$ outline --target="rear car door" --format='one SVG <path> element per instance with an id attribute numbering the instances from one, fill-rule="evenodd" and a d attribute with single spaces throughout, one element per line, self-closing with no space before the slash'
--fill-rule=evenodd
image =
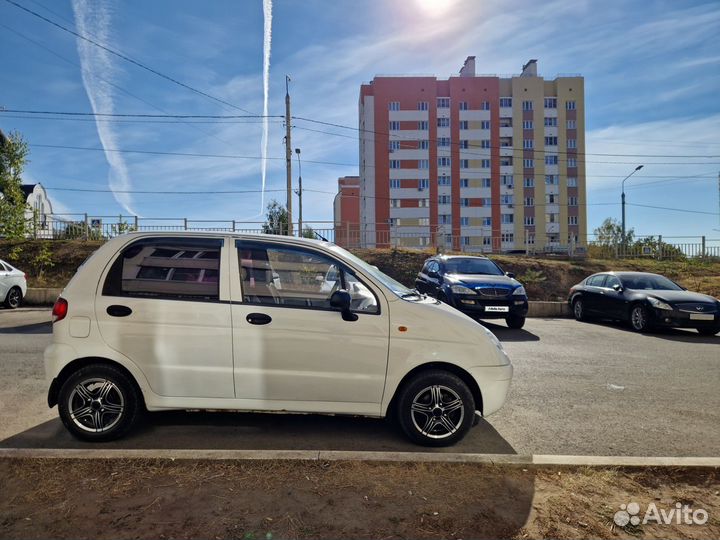
<path id="1" fill-rule="evenodd" d="M 386 301 L 381 291 L 357 275 L 342 262 L 324 252 L 307 247 L 267 241 L 237 240 L 234 258 L 235 276 L 231 281 L 236 393 L 238 399 L 256 400 L 264 408 L 327 412 L 356 412 L 360 414 L 378 414 L 384 388 L 389 344 L 389 316 Z M 358 320 L 346 321 L 329 303 L 331 293 L 342 288 L 349 291 L 352 298 L 351 308 Z M 327 275 L 334 277 L 329 284 Z"/>
<path id="2" fill-rule="evenodd" d="M 234 398 L 231 313 L 227 277 L 227 256 L 222 247 L 225 239 L 194 237 L 162 237 L 142 238 L 125 246 L 110 266 L 100 284 L 95 303 L 95 313 L 102 337 L 109 346 L 130 359 L 143 371 L 153 391 L 161 396 L 199 398 Z"/>
<path id="3" fill-rule="evenodd" d="M 603 286 L 606 278 L 606 274 L 598 274 L 587 279 L 582 296 L 585 306 L 586 312 L 591 312 L 595 314 L 601 314 L 602 304 Z"/>
<path id="4" fill-rule="evenodd" d="M 0 262 L 0 303 L 5 300 L 7 294 L 11 286 L 11 282 L 10 271 L 8 267 L 2 262 Z"/>

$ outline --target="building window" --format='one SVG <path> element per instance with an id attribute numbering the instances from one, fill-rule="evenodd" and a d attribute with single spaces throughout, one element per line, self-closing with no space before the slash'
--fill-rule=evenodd
<path id="1" fill-rule="evenodd" d="M 568 197 L 568 206 L 577 206 L 578 204 L 578 198 L 574 196 L 570 196 L 572 197 Z"/>
<path id="2" fill-rule="evenodd" d="M 557 199 L 557 195 L 553 194 L 546 194 L 546 204 L 556 204 L 558 203 Z"/>
<path id="3" fill-rule="evenodd" d="M 508 97 L 501 97 L 500 100 L 500 107 L 512 107 L 512 98 Z"/>
<path id="4" fill-rule="evenodd" d="M 448 137 L 441 137 L 439 138 L 438 139 L 438 147 L 449 147 L 450 145 L 450 138 Z"/>
<path id="5" fill-rule="evenodd" d="M 513 161 L 512 157 L 506 156 L 501 156 L 500 161 L 500 165 L 503 166 L 511 166 L 513 165 Z"/>
<path id="6" fill-rule="evenodd" d="M 524 139 L 523 142 L 523 148 L 526 149 L 533 149 L 534 145 L 534 143 L 533 139 Z"/>
<path id="7" fill-rule="evenodd" d="M 484 139 L 485 140 L 481 140 L 481 148 L 489 149 L 491 146 L 490 147 L 491 142 L 490 140 Z"/>
<path id="8" fill-rule="evenodd" d="M 577 187 L 577 178 L 575 177 L 568 177 L 567 180 L 567 186 L 570 187 Z"/>
<path id="9" fill-rule="evenodd" d="M 460 220 L 460 225 L 463 226 L 469 226 L 469 217 L 461 217 Z"/>
<path id="10" fill-rule="evenodd" d="M 437 126 L 440 127 L 449 127 L 450 125 L 450 119 L 446 117 L 441 117 L 437 118 Z"/>
<path id="11" fill-rule="evenodd" d="M 576 158 L 568 158 L 567 163 L 568 168 L 573 168 L 577 167 L 577 162 Z"/>
<path id="12" fill-rule="evenodd" d="M 468 236 L 461 236 L 461 243 L 463 246 L 467 246 L 470 245 L 470 237 Z"/>
<path id="13" fill-rule="evenodd" d="M 547 213 L 546 216 L 546 223 L 557 223 L 557 218 L 558 214 L 552 213 Z"/>
<path id="14" fill-rule="evenodd" d="M 491 179 L 489 178 L 482 178 L 482 187 L 485 188 L 490 188 L 491 186 Z"/>
<path id="15" fill-rule="evenodd" d="M 481 106 L 481 110 L 490 110 L 490 102 L 488 101 L 482 101 Z"/>
<path id="16" fill-rule="evenodd" d="M 395 101 L 391 101 L 390 103 L 389 101 L 389 110 L 392 111 L 398 111 L 400 110 L 400 106 L 399 102 Z"/>
<path id="17" fill-rule="evenodd" d="M 459 123 L 459 129 L 464 130 L 470 129 L 469 128 L 469 122 L 466 120 L 461 120 Z"/>
<path id="18" fill-rule="evenodd" d="M 401 161 L 399 160 L 390 160 L 390 169 L 400 169 L 401 167 Z"/>
<path id="19" fill-rule="evenodd" d="M 533 109 L 533 102 L 528 100 L 522 102 L 522 110 L 525 111 L 532 111 Z"/>
<path id="20" fill-rule="evenodd" d="M 514 237 L 513 233 L 502 233 L 501 236 L 501 241 L 504 243 L 514 242 Z"/>
<path id="21" fill-rule="evenodd" d="M 559 181 L 559 179 L 558 175 L 546 175 L 545 177 L 545 181 L 546 185 L 558 185 Z"/>
<path id="22" fill-rule="evenodd" d="M 556 127 L 557 125 L 557 118 L 555 117 L 545 117 L 544 122 L 545 127 Z"/>
<path id="23" fill-rule="evenodd" d="M 419 121 L 417 125 L 417 129 L 421 131 L 425 131 L 428 130 L 429 126 L 429 125 L 428 121 Z"/>
<path id="24" fill-rule="evenodd" d="M 527 226 L 534 226 L 534 217 L 530 216 L 526 216 L 524 219 L 524 225 Z"/>
<path id="25" fill-rule="evenodd" d="M 422 208 L 425 207 L 429 207 L 429 199 L 425 198 L 423 199 L 418 199 L 418 207 Z"/>
<path id="26" fill-rule="evenodd" d="M 401 142 L 396 140 L 392 140 L 391 142 L 390 140 L 389 146 L 390 152 L 397 151 L 395 150 L 400 150 L 401 146 Z"/>
<path id="27" fill-rule="evenodd" d="M 419 218 L 418 221 L 418 225 L 421 226 L 425 226 L 429 225 L 429 218 Z"/>
<path id="28" fill-rule="evenodd" d="M 558 156 L 556 155 L 546 155 L 545 158 L 545 164 L 548 165 L 557 165 L 558 163 Z"/>
<path id="29" fill-rule="evenodd" d="M 400 199 L 390 199 L 390 207 L 393 208 L 399 208 L 400 206 Z"/>
<path id="30" fill-rule="evenodd" d="M 527 239 L 527 243 L 531 245 L 534 244 L 535 244 L 535 235 L 533 234 L 528 234 Z"/>
<path id="31" fill-rule="evenodd" d="M 459 147 L 462 149 L 468 149 L 469 147 L 469 141 L 467 140 L 460 140 Z"/>
<path id="32" fill-rule="evenodd" d="M 546 136 L 545 139 L 545 146 L 557 146 L 558 142 L 558 138 L 555 136 Z"/>
<path id="33" fill-rule="evenodd" d="M 528 169 L 529 168 L 534 168 L 534 160 L 532 159 L 525 159 L 524 158 L 523 163 L 524 168 Z"/>
<path id="34" fill-rule="evenodd" d="M 575 110 L 576 108 L 576 102 L 572 100 L 568 101 L 566 101 L 566 109 L 569 110 Z"/>
<path id="35" fill-rule="evenodd" d="M 524 187 L 527 188 L 533 188 L 534 186 L 534 178 L 530 177 L 528 177 L 524 179 Z"/>
<path id="36" fill-rule="evenodd" d="M 460 168 L 463 169 L 468 169 L 469 167 L 469 160 L 465 159 L 461 159 L 460 162 Z"/>
<path id="37" fill-rule="evenodd" d="M 501 185 L 510 188 L 514 187 L 513 186 L 513 175 L 501 175 L 500 180 L 501 178 Z"/>
<path id="38" fill-rule="evenodd" d="M 441 98 L 437 98 L 437 107 L 440 108 L 449 108 L 450 106 L 450 98 L 448 97 L 439 97 Z"/>
<path id="39" fill-rule="evenodd" d="M 390 121 L 389 124 L 389 130 L 391 131 L 395 131 L 400 130 L 400 122 L 398 121 Z"/>
<path id="40" fill-rule="evenodd" d="M 576 216 L 569 216 L 568 219 L 568 224 L 571 225 L 577 225 L 578 223 L 578 217 Z"/>
<path id="41" fill-rule="evenodd" d="M 401 188 L 401 180 L 397 179 L 391 179 L 390 182 L 390 188 L 395 189 Z"/>
<path id="42" fill-rule="evenodd" d="M 481 168 L 490 168 L 491 164 L 489 159 L 482 159 L 481 162 Z"/>
<path id="43" fill-rule="evenodd" d="M 417 103 L 417 110 L 422 111 L 427 111 L 428 109 L 428 102 L 424 101 L 421 101 Z"/>
<path id="44" fill-rule="evenodd" d="M 466 101 L 463 101 L 459 102 L 459 110 L 464 110 L 462 111 L 468 110 L 468 104 Z"/>
<path id="45" fill-rule="evenodd" d="M 570 149 L 575 149 L 576 147 L 576 139 L 568 139 L 567 142 L 567 148 Z"/>
<path id="46" fill-rule="evenodd" d="M 422 150 L 426 150 L 429 149 L 429 141 L 427 140 L 420 140 L 418 144 L 418 148 Z"/>
<path id="47" fill-rule="evenodd" d="M 576 120 L 568 120 L 567 119 L 566 124 L 567 129 L 576 129 Z"/>
<path id="48" fill-rule="evenodd" d="M 555 97 L 546 97 L 544 100 L 544 107 L 550 109 L 556 109 L 557 107 L 557 98 Z"/>
<path id="49" fill-rule="evenodd" d="M 438 157 L 438 167 L 450 167 L 451 165 L 451 158 L 447 156 L 441 156 L 443 157 Z"/>
<path id="50" fill-rule="evenodd" d="M 490 207 L 492 204 L 492 199 L 490 198 L 482 198 L 481 200 L 482 206 L 486 207 Z"/>
<path id="51" fill-rule="evenodd" d="M 449 204 L 451 203 L 450 196 L 448 195 L 440 195 L 438 198 L 438 204 Z"/>
<path id="52" fill-rule="evenodd" d="M 461 178 L 460 181 L 460 187 L 463 188 L 468 188 L 469 186 L 469 179 L 465 178 Z"/>
<path id="53" fill-rule="evenodd" d="M 528 120 L 524 120 L 526 121 L 523 121 L 523 129 L 530 130 L 532 130 L 534 127 L 533 121 Z"/>
<path id="54" fill-rule="evenodd" d="M 485 226 L 491 226 L 492 224 L 492 218 L 490 217 L 483 217 L 482 225 Z"/>
<path id="55" fill-rule="evenodd" d="M 504 194 L 502 195 L 501 196 L 501 204 L 512 205 L 513 203 L 513 195 L 509 194 Z"/>
<path id="56" fill-rule="evenodd" d="M 419 179 L 418 182 L 418 188 L 421 189 L 428 189 L 429 187 L 429 179 Z"/>
<path id="57" fill-rule="evenodd" d="M 465 207 L 469 207 L 470 205 L 470 199 L 468 198 L 461 198 L 460 201 L 461 206 Z"/>
<path id="58" fill-rule="evenodd" d="M 532 197 L 526 197 L 524 200 L 524 206 L 529 207 L 534 206 L 534 198 Z"/>
<path id="59" fill-rule="evenodd" d="M 514 222 L 513 218 L 513 214 L 501 214 L 501 223 L 504 224 L 511 224 Z"/>
<path id="60" fill-rule="evenodd" d="M 451 184 L 451 180 L 449 176 L 442 175 L 444 176 L 438 176 L 438 185 L 444 185 L 446 186 Z"/>
<path id="61" fill-rule="evenodd" d="M 491 237 L 483 237 L 482 240 L 483 246 L 491 246 L 492 242 L 491 241 Z"/>
<path id="62" fill-rule="evenodd" d="M 490 121 L 488 120 L 485 120 L 481 121 L 481 129 L 485 130 L 489 130 L 490 128 Z"/>
<path id="63" fill-rule="evenodd" d="M 429 169 L 429 160 L 424 159 L 422 160 L 418 160 L 418 169 Z"/>

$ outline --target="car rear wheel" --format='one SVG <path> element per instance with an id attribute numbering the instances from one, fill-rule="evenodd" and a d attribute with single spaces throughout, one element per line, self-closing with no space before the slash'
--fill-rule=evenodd
<path id="1" fill-rule="evenodd" d="M 519 329 L 523 328 L 526 318 L 524 317 L 512 315 L 506 318 L 506 322 L 509 328 L 514 329 Z"/>
<path id="2" fill-rule="evenodd" d="M 720 326 L 716 327 L 707 327 L 697 328 L 698 333 L 705 336 L 710 336 L 717 335 L 720 331 Z"/>
<path id="3" fill-rule="evenodd" d="M 23 296 L 20 288 L 16 286 L 10 289 L 7 294 L 4 303 L 5 307 L 11 309 L 15 309 L 21 306 Z"/>
<path id="4" fill-rule="evenodd" d="M 58 404 L 60 418 L 67 429 L 77 438 L 89 441 L 109 441 L 121 437 L 129 431 L 137 420 L 140 410 L 141 399 L 138 388 L 123 372 L 112 366 L 100 364 L 94 364 L 82 368 L 74 373 L 65 381 L 60 390 Z"/>
<path id="5" fill-rule="evenodd" d="M 572 303 L 572 306 L 574 318 L 578 321 L 586 321 L 587 319 L 584 302 L 579 296 L 578 298 L 574 299 Z"/>
<path id="6" fill-rule="evenodd" d="M 472 425 L 475 414 L 475 404 L 473 396 L 469 388 L 458 376 L 445 371 L 433 370 L 420 373 L 411 379 L 400 391 L 397 410 L 398 422 L 405 433 L 413 442 L 425 446 L 439 447 L 453 445 L 464 437 Z"/>
<path id="7" fill-rule="evenodd" d="M 648 332 L 653 328 L 650 320 L 650 315 L 646 307 L 641 304 L 636 304 L 631 308 L 630 319 L 631 327 L 638 332 Z"/>

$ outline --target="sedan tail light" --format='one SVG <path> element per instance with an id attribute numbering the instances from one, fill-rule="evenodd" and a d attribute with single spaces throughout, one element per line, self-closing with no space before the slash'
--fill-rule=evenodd
<path id="1" fill-rule="evenodd" d="M 65 318 L 67 314 L 68 310 L 68 302 L 63 298 L 59 297 L 56 301 L 53 307 L 52 312 L 52 322 L 54 323 L 59 321 Z"/>

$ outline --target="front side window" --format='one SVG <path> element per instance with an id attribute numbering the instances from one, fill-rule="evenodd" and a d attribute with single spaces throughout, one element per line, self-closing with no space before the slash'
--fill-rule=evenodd
<path id="1" fill-rule="evenodd" d="M 327 310 L 331 310 L 330 298 L 335 291 L 342 289 L 347 290 L 352 297 L 351 308 L 354 312 L 367 313 L 380 313 L 377 299 L 372 291 L 348 269 L 337 261 L 323 254 L 300 248 L 241 241 L 237 241 L 237 245 L 244 303 Z"/>
<path id="2" fill-rule="evenodd" d="M 219 239 L 148 238 L 137 241 L 124 249 L 113 264 L 106 278 L 102 295 L 147 298 L 199 301 L 217 301 L 219 297 L 220 252 L 223 241 Z"/>

